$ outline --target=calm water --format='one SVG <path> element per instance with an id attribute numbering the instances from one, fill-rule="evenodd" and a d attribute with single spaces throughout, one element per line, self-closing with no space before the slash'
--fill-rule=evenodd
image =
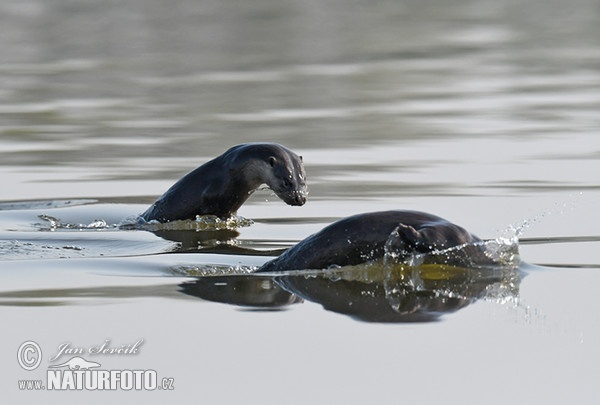
<path id="1" fill-rule="evenodd" d="M 600 7 L 596 1 L 351 1 L 124 1 L 26 0 L 0 3 L 0 280 L 0 316 L 4 323 L 0 354 L 2 392 L 9 402 L 79 403 L 191 401 L 201 403 L 473 403 L 593 403 L 600 400 L 600 329 L 598 291 L 600 283 Z M 314 299 L 301 302 L 267 277 L 243 276 L 277 253 L 343 216 L 387 209 L 419 209 L 448 218 L 487 240 L 519 234 L 520 265 L 491 272 L 441 273 L 435 269 L 409 275 L 420 291 L 430 292 L 405 303 L 389 280 L 355 291 L 356 281 L 330 273 L 327 278 L 293 278 Z M 190 231 L 156 232 L 119 227 L 138 214 L 180 176 L 235 144 L 253 141 L 280 142 L 304 156 L 311 191 L 305 207 L 288 207 L 266 190 L 256 192 L 238 214 L 254 222 L 235 231 L 190 223 Z M 156 370 L 159 379 L 172 377 L 174 390 L 97 392 L 20 391 L 18 380 L 46 380 L 47 367 L 72 358 L 69 352 L 50 362 L 65 342 L 108 370 Z M 32 372 L 21 368 L 15 357 L 21 342 L 36 341 L 43 351 L 41 366 Z M 390 313 L 422 311 L 431 316 L 386 323 L 374 318 L 373 304 Z M 86 351 L 109 340 L 112 347 L 131 347 L 143 338 L 137 354 L 92 355 Z M 360 317 L 354 308 L 360 304 L 368 309 Z"/>

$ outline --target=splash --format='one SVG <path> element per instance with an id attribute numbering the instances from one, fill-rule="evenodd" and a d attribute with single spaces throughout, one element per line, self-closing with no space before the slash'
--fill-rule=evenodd
<path id="1" fill-rule="evenodd" d="M 193 265 L 181 265 L 171 266 L 167 271 L 172 275 L 178 277 L 184 276 L 185 277 L 200 277 L 223 276 L 232 276 L 247 275 L 255 272 L 259 268 L 256 266 L 248 266 L 240 264 L 234 265 L 206 264 L 197 266 Z"/>
<path id="2" fill-rule="evenodd" d="M 530 218 L 525 218 L 518 222 L 510 225 L 506 229 L 501 230 L 501 234 L 509 238 L 516 237 L 518 238 L 523 236 L 526 231 L 545 220 L 548 217 L 554 215 L 562 215 L 575 209 L 583 194 L 581 192 L 575 195 L 569 195 L 568 200 L 561 202 L 555 202 L 553 207 L 546 209 Z"/>
<path id="3" fill-rule="evenodd" d="M 463 244 L 443 249 L 432 248 L 431 252 L 421 253 L 393 250 L 391 246 L 403 246 L 395 242 L 399 235 L 393 231 L 386 245 L 383 260 L 383 285 L 386 301 L 395 312 L 418 311 L 426 303 L 430 304 L 432 299 L 442 302 L 451 301 L 459 306 L 466 305 L 474 300 L 482 298 L 503 302 L 517 302 L 519 281 L 518 268 L 520 261 L 518 249 L 518 237 L 515 231 L 512 236 Z M 408 299 L 415 300 L 410 305 L 406 304 Z"/>
<path id="4" fill-rule="evenodd" d="M 42 214 L 37 217 L 47 222 L 44 224 L 35 224 L 42 230 L 54 231 L 59 230 L 90 230 L 113 229 L 118 228 L 120 224 L 109 224 L 105 221 L 101 219 L 96 219 L 91 222 L 87 224 L 78 223 L 80 224 L 64 223 L 58 218 L 48 215 Z"/>
<path id="5" fill-rule="evenodd" d="M 397 242 L 400 236 L 395 229 L 390 235 L 384 247 L 383 262 L 390 265 L 399 264 L 415 267 L 427 264 L 459 265 L 478 268 L 483 267 L 493 267 L 506 266 L 515 267 L 519 265 L 520 259 L 518 249 L 518 236 L 514 234 L 508 238 L 503 236 L 493 239 L 473 242 L 440 249 L 430 246 L 431 251 L 423 253 L 394 248 L 394 246 L 401 246 L 405 244 Z"/>
<path id="6" fill-rule="evenodd" d="M 517 234 L 511 237 L 500 237 L 493 239 L 480 242 L 478 245 L 483 248 L 483 252 L 487 257 L 500 266 L 509 267 L 517 267 L 520 263 L 520 257 L 518 247 L 519 247 Z"/>
<path id="7" fill-rule="evenodd" d="M 136 219 L 134 225 L 144 230 L 154 231 L 163 230 L 168 230 L 185 231 L 185 230 L 198 231 L 234 230 L 238 228 L 251 226 L 254 222 L 250 219 L 239 216 L 232 216 L 224 220 L 212 215 L 205 215 L 203 216 L 196 216 L 196 220 L 179 220 L 162 223 L 154 220 L 152 221 L 140 223 L 139 219 Z"/>
<path id="8" fill-rule="evenodd" d="M 541 222 L 546 216 L 552 214 L 548 211 L 546 212 L 542 212 L 531 218 L 527 218 L 523 219 L 519 222 L 510 225 L 501 232 L 508 238 L 517 238 L 522 237 L 525 232 L 530 228 L 535 225 Z"/>

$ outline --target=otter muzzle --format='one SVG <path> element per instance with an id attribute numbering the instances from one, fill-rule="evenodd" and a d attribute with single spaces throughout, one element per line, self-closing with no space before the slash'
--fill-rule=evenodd
<path id="1" fill-rule="evenodd" d="M 295 191 L 283 193 L 277 195 L 287 204 L 293 206 L 301 206 L 305 204 L 307 200 L 307 195 L 306 191 L 303 190 L 299 191 Z"/>

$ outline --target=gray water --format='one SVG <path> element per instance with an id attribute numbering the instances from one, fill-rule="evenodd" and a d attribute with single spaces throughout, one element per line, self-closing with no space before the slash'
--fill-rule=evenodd
<path id="1" fill-rule="evenodd" d="M 597 288 L 600 282 L 600 164 L 600 7 L 596 1 L 337 1 L 114 1 L 24 0 L 0 3 L 0 314 L 3 324 L 0 355 L 2 391 L 9 403 L 105 403 L 109 402 L 286 403 L 596 403 L 600 398 L 600 324 Z M 246 276 L 262 263 L 340 217 L 385 209 L 417 209 L 445 217 L 485 239 L 504 241 L 519 254 L 520 264 L 488 272 L 439 273 L 436 269 L 410 274 L 411 285 L 428 295 L 412 307 L 402 306 L 399 287 L 386 278 L 377 289 L 362 288 L 354 299 L 301 301 L 267 277 Z M 232 231 L 197 222 L 172 235 L 124 226 L 182 175 L 235 144 L 254 141 L 280 142 L 304 157 L 310 191 L 307 205 L 288 207 L 268 190 L 257 191 L 237 214 L 252 221 Z M 19 390 L 18 380 L 46 380 L 47 366 L 71 359 L 69 352 L 50 362 L 64 342 L 75 348 L 130 345 L 144 339 L 136 355 L 80 355 L 107 370 L 156 370 L 159 379 L 172 378 L 174 390 L 80 391 Z M 358 273 L 293 278 L 311 293 L 353 284 L 347 279 L 373 276 L 365 269 Z M 428 317 L 379 320 L 344 313 L 355 304 L 371 305 L 381 292 L 379 305 L 392 314 L 422 310 Z M 43 352 L 40 368 L 26 372 L 14 356 L 25 341 L 35 341 Z"/>

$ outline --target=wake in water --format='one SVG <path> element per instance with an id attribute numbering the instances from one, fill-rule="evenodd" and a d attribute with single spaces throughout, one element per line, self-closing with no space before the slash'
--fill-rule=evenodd
<path id="1" fill-rule="evenodd" d="M 144 222 L 137 214 L 143 207 L 133 204 L 109 203 L 100 203 L 96 200 L 49 200 L 6 203 L 0 203 L 0 260 L 17 260 L 100 257 L 134 256 L 184 251 L 199 251 L 204 248 L 232 242 L 239 234 L 236 229 L 252 225 L 252 221 L 238 216 L 223 220 L 213 216 L 198 217 L 194 220 L 179 221 L 163 224 L 154 221 Z"/>
<path id="2" fill-rule="evenodd" d="M 41 230 L 47 230 L 51 231 L 60 230 L 98 230 L 113 229 L 134 230 L 157 231 L 202 231 L 231 230 L 252 225 L 254 221 L 238 216 L 234 216 L 227 219 L 221 219 L 215 216 L 210 215 L 202 216 L 196 216 L 196 220 L 180 220 L 163 223 L 156 221 L 145 221 L 137 216 L 131 216 L 117 223 L 109 224 L 103 219 L 96 219 L 91 222 L 86 224 L 65 222 L 58 218 L 46 214 L 42 214 L 37 216 L 46 222 L 34 224 Z"/>
<path id="3" fill-rule="evenodd" d="M 99 219 L 93 221 L 87 224 L 80 224 L 64 223 L 58 218 L 48 215 L 42 214 L 37 217 L 46 222 L 40 223 L 34 224 L 41 230 L 53 231 L 60 230 L 93 230 L 112 229 L 116 229 L 120 228 L 121 224 L 107 224 L 105 220 Z"/>

